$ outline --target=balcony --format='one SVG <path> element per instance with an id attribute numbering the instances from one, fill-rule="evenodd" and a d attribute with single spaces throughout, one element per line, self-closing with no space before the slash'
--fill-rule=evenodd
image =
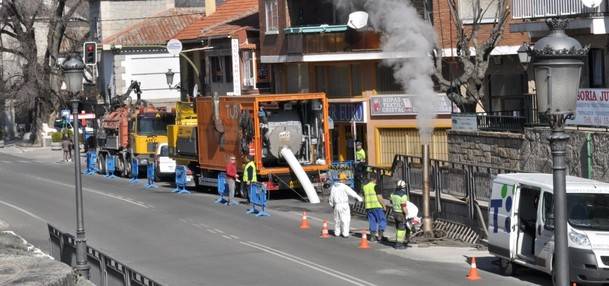
<path id="1" fill-rule="evenodd" d="M 592 9 L 588 8 L 583 5 L 581 0 L 512 0 L 512 19 L 530 19 L 547 18 L 559 16 L 584 16 L 588 17 L 597 16 L 604 16 L 607 11 L 607 0 L 602 1 L 602 2 L 598 8 Z"/>
<path id="2" fill-rule="evenodd" d="M 350 29 L 345 25 L 322 25 L 320 26 L 294 27 L 285 29 L 287 44 L 287 54 L 292 55 L 338 53 L 362 52 L 367 51 L 380 51 L 380 34 L 373 31 L 357 31 Z"/>

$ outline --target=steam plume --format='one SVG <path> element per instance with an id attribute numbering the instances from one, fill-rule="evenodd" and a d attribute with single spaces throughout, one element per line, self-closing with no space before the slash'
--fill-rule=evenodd
<path id="1" fill-rule="evenodd" d="M 435 68 L 430 53 L 436 45 L 436 35 L 431 23 L 423 19 L 410 0 L 334 0 L 338 8 L 352 9 L 355 3 L 363 3 L 365 9 L 369 14 L 370 21 L 373 27 L 383 32 L 382 41 L 382 50 L 387 53 L 408 53 L 408 58 L 397 58 L 384 60 L 384 63 L 392 67 L 394 71 L 394 77 L 401 85 L 407 93 L 415 96 L 413 104 L 417 112 L 417 126 L 420 133 L 421 143 L 426 144 L 430 143 L 433 130 L 433 120 L 436 116 L 436 111 L 440 100 L 433 87 L 434 85 L 431 77 Z"/>

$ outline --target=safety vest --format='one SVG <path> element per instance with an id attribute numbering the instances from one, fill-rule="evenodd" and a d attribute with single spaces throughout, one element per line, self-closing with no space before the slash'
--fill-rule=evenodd
<path id="1" fill-rule="evenodd" d="M 378 198 L 375 189 L 376 184 L 369 182 L 369 183 L 363 186 L 364 199 L 365 209 L 366 209 L 383 208 L 378 200 Z"/>
<path id="2" fill-rule="evenodd" d="M 361 149 L 356 151 L 356 152 L 355 156 L 357 161 L 365 161 L 366 159 L 366 154 L 363 148 Z"/>
<path id="3" fill-rule="evenodd" d="M 243 177 L 244 182 L 248 183 L 251 182 L 257 182 L 256 166 L 255 165 L 254 161 L 250 161 L 245 165 Z M 249 178 L 248 168 L 252 168 L 252 178 Z"/>
<path id="4" fill-rule="evenodd" d="M 396 192 L 392 193 L 390 198 L 393 206 L 393 212 L 400 213 L 404 212 L 403 211 L 401 206 L 407 202 L 408 201 L 408 197 L 405 192 L 401 191 Z"/>

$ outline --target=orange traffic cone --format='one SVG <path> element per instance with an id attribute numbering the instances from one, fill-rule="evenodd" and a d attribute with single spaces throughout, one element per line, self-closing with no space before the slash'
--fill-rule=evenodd
<path id="1" fill-rule="evenodd" d="M 361 249 L 368 249 L 369 247 L 368 243 L 367 234 L 364 230 L 362 233 L 360 242 L 359 247 Z"/>
<path id="2" fill-rule="evenodd" d="M 471 264 L 470 269 L 466 277 L 467 277 L 467 279 L 471 281 L 480 280 L 481 278 L 479 275 L 477 268 L 476 261 L 476 257 L 472 257 L 471 260 Z"/>
<path id="3" fill-rule="evenodd" d="M 310 227 L 306 213 L 307 212 L 303 212 L 303 214 L 301 220 L 300 229 L 309 229 Z"/>
<path id="4" fill-rule="evenodd" d="M 328 230 L 328 221 L 326 220 L 324 220 L 322 226 L 322 228 L 320 238 L 329 238 L 330 236 Z"/>

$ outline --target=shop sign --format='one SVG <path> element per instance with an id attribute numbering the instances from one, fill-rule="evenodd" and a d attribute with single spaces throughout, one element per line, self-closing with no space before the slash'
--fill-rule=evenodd
<path id="1" fill-rule="evenodd" d="M 364 102 L 357 102 L 355 103 L 330 103 L 329 108 L 329 114 L 334 122 L 346 122 L 365 123 L 366 121 Z"/>
<path id="2" fill-rule="evenodd" d="M 452 130 L 470 131 L 474 131 L 478 129 L 477 120 L 477 115 L 473 113 L 456 113 L 451 115 L 452 123 Z"/>
<path id="3" fill-rule="evenodd" d="M 408 115 L 416 115 L 417 113 L 416 109 L 413 104 L 416 99 L 411 95 L 378 95 L 370 97 L 370 108 L 371 116 L 385 116 Z M 453 111 L 453 105 L 446 95 L 438 95 L 439 99 L 439 105 L 436 111 L 437 114 L 451 114 Z"/>
<path id="4" fill-rule="evenodd" d="M 575 119 L 566 121 L 566 123 L 571 125 L 588 126 L 609 127 L 609 89 L 580 89 L 577 96 L 576 109 L 576 114 Z"/>

